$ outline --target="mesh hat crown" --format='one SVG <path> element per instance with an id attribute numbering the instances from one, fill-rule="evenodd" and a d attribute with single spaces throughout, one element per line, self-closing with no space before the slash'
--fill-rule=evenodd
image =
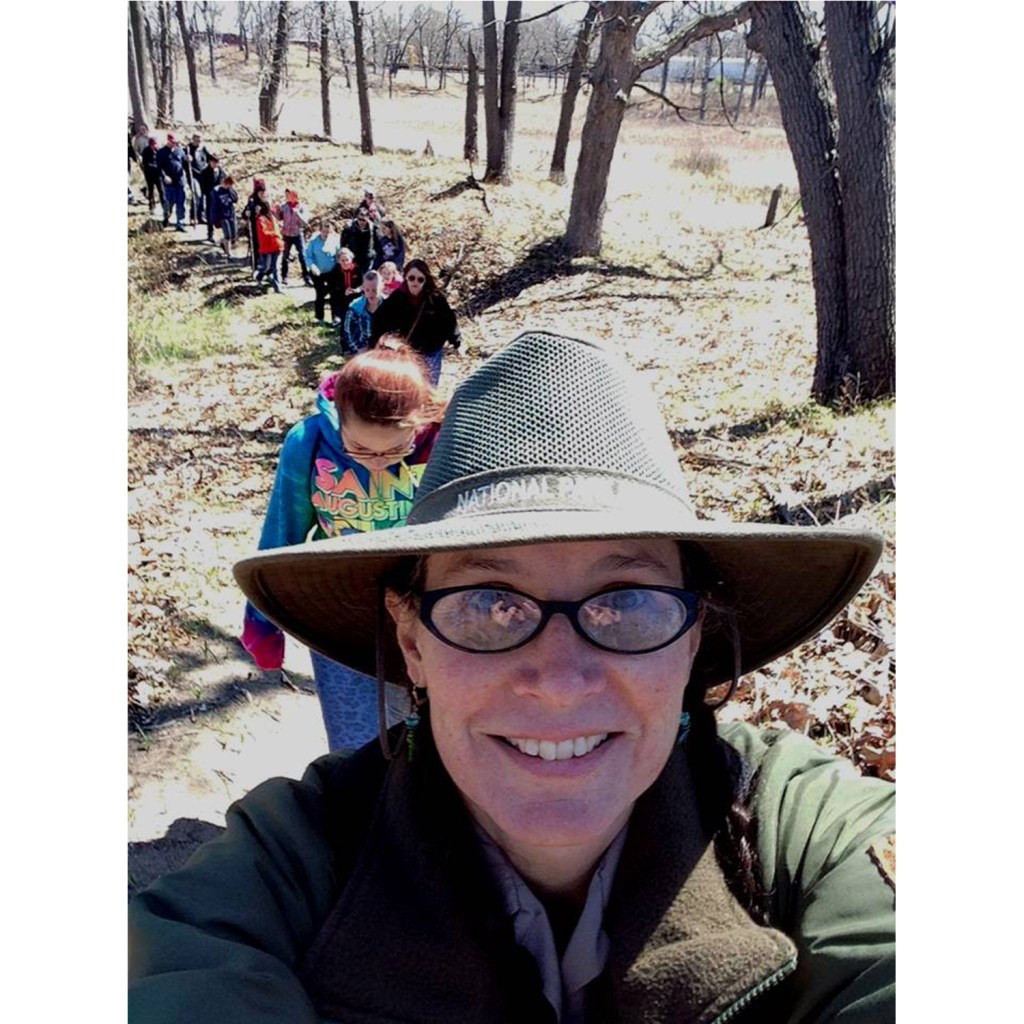
<path id="1" fill-rule="evenodd" d="M 698 544 L 731 604 L 740 640 L 741 671 L 750 671 L 811 637 L 849 601 L 870 573 L 881 550 L 881 538 L 867 531 L 702 521 L 698 519 L 651 390 L 618 356 L 599 344 L 532 331 L 517 338 L 463 381 L 453 396 L 405 526 L 346 536 L 263 553 L 235 565 L 236 579 L 255 606 L 288 633 L 324 654 L 367 673 L 374 674 L 380 583 L 406 556 L 508 545 L 596 539 L 666 537 Z M 704 686 L 732 677 L 735 649 L 726 637 L 705 631 L 692 674 Z M 390 633 L 383 652 L 386 678 L 405 682 L 404 662 Z"/>

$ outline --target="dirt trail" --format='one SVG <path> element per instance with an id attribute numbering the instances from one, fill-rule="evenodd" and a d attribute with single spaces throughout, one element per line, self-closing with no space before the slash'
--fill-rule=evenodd
<path id="1" fill-rule="evenodd" d="M 298 777 L 309 762 L 327 749 L 307 651 L 289 640 L 284 674 L 258 671 L 236 640 L 244 604 L 230 577 L 231 563 L 254 549 L 280 443 L 289 424 L 312 411 L 309 393 L 282 382 L 294 376 L 295 351 L 284 351 L 249 320 L 254 306 L 273 302 L 279 315 L 311 320 L 312 288 L 287 288 L 282 297 L 253 295 L 239 308 L 233 329 L 247 352 L 147 371 L 148 385 L 130 403 L 129 559 L 131 597 L 150 602 L 149 615 L 162 612 L 160 635 L 151 636 L 149 658 L 145 641 L 134 644 L 128 672 L 137 680 L 129 746 L 129 893 L 177 864 L 222 821 L 227 805 L 273 774 Z M 226 262 L 199 225 L 173 237 L 175 250 L 202 246 L 201 255 L 213 272 Z M 248 281 L 246 266 L 226 271 L 241 282 Z M 179 656 L 161 659 L 160 650 L 173 643 Z M 170 679 L 171 691 L 155 684 Z"/>

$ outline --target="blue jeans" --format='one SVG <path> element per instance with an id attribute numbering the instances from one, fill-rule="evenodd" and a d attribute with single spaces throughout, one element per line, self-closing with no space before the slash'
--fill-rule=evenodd
<path id="1" fill-rule="evenodd" d="M 275 290 L 279 290 L 278 267 L 278 262 L 279 252 L 261 254 L 259 258 L 259 268 L 256 278 L 257 282 L 261 281 L 266 274 Z"/>
<path id="2" fill-rule="evenodd" d="M 312 665 L 330 750 L 356 749 L 378 737 L 377 684 L 375 679 L 332 660 L 311 650 Z M 385 691 L 387 722 L 390 726 L 405 720 L 410 704 L 407 692 L 401 687 L 388 683 Z"/>
<path id="3" fill-rule="evenodd" d="M 169 218 L 171 213 L 172 207 L 176 207 L 177 225 L 183 225 L 185 218 L 185 191 L 183 186 L 179 185 L 165 185 L 164 191 L 165 195 L 164 215 L 165 223 Z"/>
<path id="4" fill-rule="evenodd" d="M 304 282 L 308 280 L 310 276 L 305 258 L 302 236 L 284 236 L 284 246 L 281 270 L 281 277 L 283 281 L 287 281 L 289 263 L 291 250 L 294 246 L 297 252 L 302 272 Z"/>
<path id="5" fill-rule="evenodd" d="M 420 353 L 421 357 L 426 365 L 428 371 L 430 383 L 435 386 L 438 384 L 444 357 L 444 348 L 442 347 L 432 354 L 428 354 Z"/>

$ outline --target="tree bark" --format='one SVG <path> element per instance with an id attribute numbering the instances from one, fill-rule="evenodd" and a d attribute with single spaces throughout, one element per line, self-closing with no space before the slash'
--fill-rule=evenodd
<path id="1" fill-rule="evenodd" d="M 484 56 L 484 104 L 486 151 L 485 181 L 494 177 L 501 162 L 500 150 L 502 137 L 499 116 L 499 68 L 495 6 L 491 0 L 482 0 Z"/>
<path id="2" fill-rule="evenodd" d="M 357 85 L 361 130 L 361 152 L 365 154 L 374 154 L 374 149 L 364 48 L 363 44 L 362 15 L 357 0 L 350 0 L 351 14 L 352 18 Z"/>
<path id="3" fill-rule="evenodd" d="M 332 135 L 332 129 L 330 91 L 331 74 L 329 64 L 329 31 L 326 0 L 320 0 L 319 8 L 320 50 L 320 80 L 323 133 L 329 139 Z"/>
<path id="4" fill-rule="evenodd" d="M 833 3 L 824 5 L 827 46 L 839 124 L 838 149 L 844 230 L 847 319 L 847 343 L 856 396 L 871 398 L 895 394 L 895 303 L 894 116 L 890 93 L 892 68 L 878 29 L 874 5 L 862 3 Z M 827 401 L 838 397 L 845 383 L 816 374 L 815 397 Z"/>
<path id="5" fill-rule="evenodd" d="M 259 113 L 261 130 L 276 133 L 279 115 L 278 104 L 278 96 L 287 57 L 288 25 L 288 2 L 281 0 L 278 6 L 277 26 L 269 76 L 261 87 L 259 95 Z"/>
<path id="6" fill-rule="evenodd" d="M 556 133 L 553 155 L 549 171 L 549 180 L 563 185 L 566 179 L 565 170 L 566 157 L 575 105 L 581 85 L 583 71 L 587 63 L 598 6 L 591 2 L 581 22 L 575 43 L 562 98 L 559 122 Z"/>
<path id="7" fill-rule="evenodd" d="M 468 74 L 466 94 L 465 126 L 464 139 L 464 159 L 473 163 L 478 159 L 478 105 L 479 83 L 479 67 L 470 39 L 468 43 Z"/>
<path id="8" fill-rule="evenodd" d="M 157 91 L 157 127 L 165 127 L 173 119 L 174 113 L 173 80 L 173 65 L 170 41 L 170 21 L 167 2 L 160 2 L 157 10 L 158 16 L 159 36 L 158 47 L 160 64 Z"/>
<path id="9" fill-rule="evenodd" d="M 499 120 L 501 135 L 498 164 L 494 175 L 501 184 L 511 184 L 511 163 L 514 139 L 518 73 L 517 66 L 520 31 L 519 21 L 522 11 L 522 0 L 508 0 L 503 35 L 500 80 Z"/>
<path id="10" fill-rule="evenodd" d="M 847 342 L 847 296 L 844 269 L 844 231 L 836 145 L 838 124 L 820 54 L 821 38 L 809 13 L 795 3 L 754 4 L 748 44 L 766 57 L 776 88 L 783 123 L 796 168 L 810 245 L 817 323 L 817 359 L 814 390 L 815 396 L 824 395 L 820 383 L 843 380 L 852 369 Z"/>
<path id="11" fill-rule="evenodd" d="M 202 120 L 194 48 L 191 33 L 187 24 L 182 0 L 177 0 L 175 7 L 178 24 L 186 57 L 194 121 L 199 124 Z"/>
<path id="12" fill-rule="evenodd" d="M 138 58 L 138 52 L 133 27 L 134 18 L 130 17 L 128 23 L 128 81 L 133 120 L 133 127 L 135 131 L 139 131 L 143 125 L 148 127 L 149 121 L 148 113 L 146 109 L 145 98 L 140 82 Z"/>
<path id="13" fill-rule="evenodd" d="M 135 49 L 135 59 L 142 110 L 148 110 L 149 88 L 149 82 L 146 56 L 146 39 L 141 4 L 134 2 L 129 2 L 129 22 Z"/>
<path id="14" fill-rule="evenodd" d="M 591 78 L 591 94 L 581 140 L 581 149 L 576 171 L 564 246 L 570 255 L 597 255 L 601 246 L 601 234 L 610 169 L 630 90 L 637 74 L 634 68 L 634 45 L 642 19 L 633 17 L 639 4 L 609 1 L 602 6 L 601 48 Z"/>

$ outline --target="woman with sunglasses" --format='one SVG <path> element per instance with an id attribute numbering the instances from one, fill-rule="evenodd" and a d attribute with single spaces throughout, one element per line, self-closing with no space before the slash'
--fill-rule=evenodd
<path id="1" fill-rule="evenodd" d="M 403 283 L 382 303 L 373 317 L 373 340 L 386 333 L 396 333 L 404 337 L 410 346 L 425 359 L 432 384 L 438 384 L 444 352 L 444 346 L 447 341 L 456 349 L 461 345 L 461 336 L 455 315 L 424 260 L 417 258 L 406 263 Z"/>
<path id="2" fill-rule="evenodd" d="M 406 723 L 348 758 L 329 756 L 312 764 L 302 781 L 271 780 L 229 811 L 227 830 L 184 869 L 161 880 L 132 903 L 133 1005 L 151 1021 L 185 1020 L 199 1008 L 216 1020 L 534 1022 L 888 1021 L 894 1019 L 893 790 L 790 731 L 717 724 L 708 693 L 786 652 L 822 629 L 869 577 L 882 541 L 868 532 L 698 520 L 650 390 L 607 349 L 571 338 L 531 332 L 491 357 L 456 390 L 405 528 L 259 555 L 235 566 L 237 581 L 268 617 L 334 659 L 410 688 Z"/>
<path id="3" fill-rule="evenodd" d="M 389 529 L 404 522 L 435 438 L 442 411 L 425 379 L 422 361 L 404 345 L 392 342 L 357 356 L 321 383 L 317 398 L 317 413 L 294 426 L 285 439 L 259 545 L 262 550 L 345 535 Z M 330 749 L 357 748 L 377 734 L 377 689 L 374 679 L 312 651 L 312 664 Z M 282 667 L 285 641 L 280 629 L 247 603 L 242 642 L 262 670 Z M 388 688 L 389 721 L 396 722 L 405 715 L 404 691 Z"/>

